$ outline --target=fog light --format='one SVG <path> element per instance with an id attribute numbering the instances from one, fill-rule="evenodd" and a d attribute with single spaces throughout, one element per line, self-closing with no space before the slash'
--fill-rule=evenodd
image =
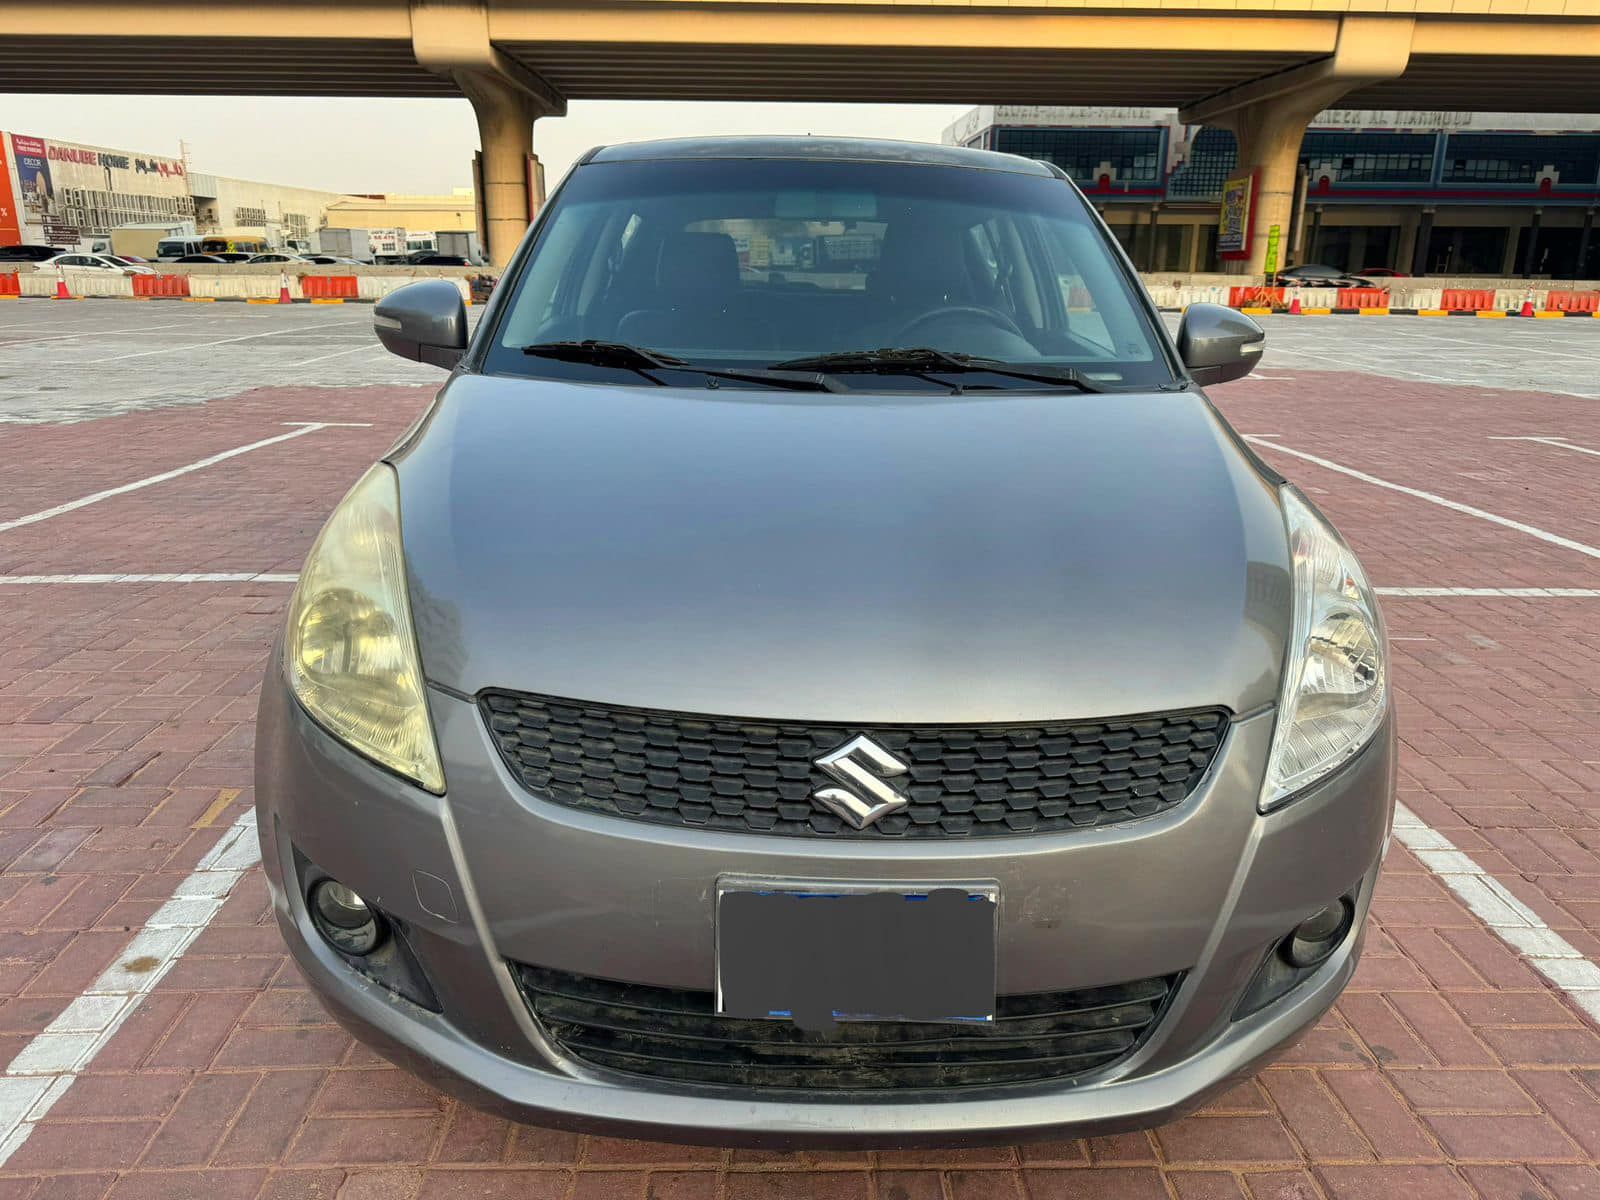
<path id="1" fill-rule="evenodd" d="M 383 941 L 384 929 L 381 919 L 354 890 L 332 879 L 322 879 L 311 889 L 309 907 L 315 924 L 325 940 L 341 952 L 356 956 L 367 956 Z"/>
<path id="2" fill-rule="evenodd" d="M 1349 930 L 1353 915 L 1353 907 L 1348 899 L 1340 899 L 1302 921 L 1281 945 L 1281 952 L 1285 960 L 1294 967 L 1304 968 L 1314 966 L 1329 957 L 1341 943 Z"/>

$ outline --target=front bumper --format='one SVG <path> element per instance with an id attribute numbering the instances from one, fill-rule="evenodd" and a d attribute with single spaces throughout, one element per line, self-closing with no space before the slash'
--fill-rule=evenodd
<path id="1" fill-rule="evenodd" d="M 1358 932 L 1370 899 L 1392 814 L 1394 757 L 1389 723 L 1359 757 L 1292 804 L 1263 818 L 1253 809 L 1272 731 L 1271 712 L 1236 723 L 1200 791 L 1172 813 L 1103 830 L 967 841 L 880 844 L 678 830 L 570 811 L 532 798 L 506 773 L 471 702 L 433 690 L 429 694 L 450 790 L 443 799 L 406 784 L 346 749 L 305 717 L 274 670 L 263 687 L 256 780 L 264 860 L 282 930 L 308 981 L 340 1021 L 379 1051 L 480 1106 L 529 1123 L 657 1139 L 775 1147 L 969 1144 L 1155 1126 L 1182 1114 L 1250 1072 L 1323 1014 L 1356 970 L 1359 932 L 1287 995 L 1244 1019 L 1233 1019 L 1240 998 L 1269 948 L 1302 918 L 1340 895 L 1355 894 Z M 999 990 L 1003 993 L 1074 989 L 1180 972 L 1184 977 L 1155 1031 L 1113 1067 L 1067 1082 L 866 1095 L 740 1090 L 623 1075 L 574 1061 L 544 1035 L 507 969 L 506 960 L 665 987 L 709 989 L 713 975 L 712 906 L 718 875 L 845 880 L 994 880 L 1000 888 Z M 298 882 L 296 851 L 398 919 L 440 1002 L 437 1014 L 402 1000 L 355 971 L 314 932 Z"/>

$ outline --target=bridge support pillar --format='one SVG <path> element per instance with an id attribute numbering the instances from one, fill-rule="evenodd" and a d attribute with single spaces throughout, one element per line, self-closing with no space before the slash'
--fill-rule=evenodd
<path id="1" fill-rule="evenodd" d="M 481 219 L 480 236 L 487 259 L 497 270 L 504 270 L 544 198 L 542 171 L 532 149 L 533 126 L 539 117 L 565 115 L 565 98 L 540 76 L 509 57 L 490 42 L 487 0 L 410 0 L 413 49 L 420 64 L 452 79 L 472 104 L 478 125 L 481 151 L 478 185 Z"/>
<path id="2" fill-rule="evenodd" d="M 542 171 L 531 146 L 535 121 L 546 112 L 532 96 L 495 78 L 462 73 L 457 82 L 473 106 L 479 133 L 480 154 L 478 180 L 483 228 L 480 232 L 486 256 L 495 268 L 503 270 L 544 199 Z"/>
<path id="3" fill-rule="evenodd" d="M 1213 125 L 1232 129 L 1239 145 L 1238 174 L 1253 173 L 1251 228 L 1247 257 L 1228 262 L 1226 270 L 1243 274 L 1261 274 L 1265 269 L 1270 230 L 1276 225 L 1280 231 L 1280 269 L 1289 244 L 1300 148 L 1307 125 L 1321 112 L 1356 87 L 1400 75 L 1408 64 L 1415 20 L 1411 18 L 1345 16 L 1333 56 L 1244 84 L 1180 111 L 1184 123 Z"/>

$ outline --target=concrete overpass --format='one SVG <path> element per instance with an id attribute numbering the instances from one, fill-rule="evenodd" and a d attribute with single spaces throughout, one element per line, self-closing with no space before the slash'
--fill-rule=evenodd
<path id="1" fill-rule="evenodd" d="M 568 99 L 670 99 L 1179 106 L 1186 120 L 1229 126 L 1239 138 L 1241 168 L 1257 171 L 1255 239 L 1246 269 L 1261 270 L 1269 225 L 1288 226 L 1298 148 L 1307 121 L 1325 107 L 1570 112 L 1600 112 L 1600 0 L 1026 0 L 1011 4 L 934 0 L 913 4 L 858 0 L 141 0 L 13 0 L 0 6 L 0 90 L 37 92 L 469 97 L 480 125 L 487 250 L 503 266 L 541 198 L 530 155 L 536 119 L 563 113 Z"/>

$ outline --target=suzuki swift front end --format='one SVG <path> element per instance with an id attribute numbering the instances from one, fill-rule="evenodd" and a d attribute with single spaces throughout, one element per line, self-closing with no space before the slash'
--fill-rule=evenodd
<path id="1" fill-rule="evenodd" d="M 957 1144 L 1115 1131 L 1168 1121 L 1254 1070 L 1325 1012 L 1352 975 L 1394 805 L 1394 735 L 1381 616 L 1356 557 L 1311 503 L 1253 455 L 1200 389 L 1247 373 L 1262 349 L 1262 331 L 1240 313 L 1194 305 L 1171 340 L 1109 232 L 1059 169 L 1007 155 L 893 143 L 812 139 L 710 139 L 603 148 L 585 157 L 545 208 L 471 337 L 454 283 L 425 280 L 384 299 L 374 323 L 391 350 L 453 369 L 422 421 L 339 504 L 308 555 L 260 704 L 256 792 L 264 857 L 281 928 L 307 980 L 341 1022 L 383 1053 L 480 1105 L 531 1123 L 672 1140 L 781 1147 Z"/>

